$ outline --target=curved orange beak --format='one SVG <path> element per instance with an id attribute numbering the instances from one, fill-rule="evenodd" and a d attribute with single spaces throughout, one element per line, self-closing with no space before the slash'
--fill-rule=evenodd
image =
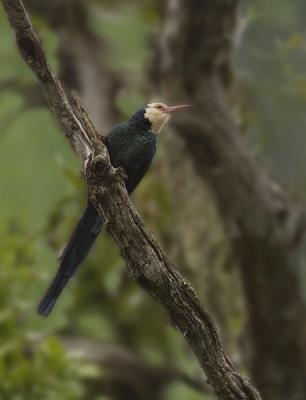
<path id="1" fill-rule="evenodd" d="M 168 107 L 166 107 L 162 110 L 167 113 L 170 113 L 180 110 L 191 107 L 193 105 L 189 104 L 184 104 L 186 105 L 180 105 Z"/>

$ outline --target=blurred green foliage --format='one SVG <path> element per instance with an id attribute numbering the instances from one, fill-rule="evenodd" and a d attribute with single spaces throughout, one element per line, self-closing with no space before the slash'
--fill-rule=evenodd
<path id="1" fill-rule="evenodd" d="M 0 250 L 1 258 L 0 281 L 0 338 L 1 342 L 0 353 L 0 374 L 1 378 L 0 391 L 0 398 L 14 400 L 24 399 L 39 400 L 44 399 L 49 400 L 58 399 L 60 395 L 65 399 L 76 399 L 81 398 L 82 388 L 79 383 L 82 370 L 82 365 L 75 360 L 70 359 L 56 338 L 52 336 L 41 337 L 35 326 L 33 311 L 36 287 L 42 283 L 42 274 L 38 274 L 39 268 L 35 254 L 35 239 L 15 224 L 8 227 L 8 233 L 1 229 L 1 239 Z"/>

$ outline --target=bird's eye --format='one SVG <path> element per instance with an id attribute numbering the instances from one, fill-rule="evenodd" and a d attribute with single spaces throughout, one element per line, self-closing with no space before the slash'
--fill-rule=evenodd
<path id="1" fill-rule="evenodd" d="M 156 108 L 158 109 L 162 109 L 162 105 L 157 105 Z"/>

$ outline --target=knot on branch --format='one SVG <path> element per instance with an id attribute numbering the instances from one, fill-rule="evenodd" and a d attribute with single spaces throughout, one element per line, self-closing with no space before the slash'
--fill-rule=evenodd
<path id="1" fill-rule="evenodd" d="M 102 153 L 107 152 L 107 145 L 108 137 L 100 134 L 99 135 L 97 131 L 95 135 L 92 139 L 91 138 L 94 150 L 94 154 L 102 156 Z"/>
<path id="2" fill-rule="evenodd" d="M 120 182 L 121 182 L 127 178 L 126 172 L 121 168 L 114 168 L 110 162 L 109 158 L 101 154 L 93 157 L 91 154 L 86 169 L 86 179 L 88 183 L 91 187 L 99 187 L 103 186 L 109 187 Z"/>

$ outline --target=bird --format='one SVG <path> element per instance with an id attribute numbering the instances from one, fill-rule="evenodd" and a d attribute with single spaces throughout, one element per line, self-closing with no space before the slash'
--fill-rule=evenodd
<path id="1" fill-rule="evenodd" d="M 157 137 L 169 119 L 172 113 L 190 107 L 189 103 L 175 106 L 167 106 L 165 103 L 155 102 L 142 107 L 133 114 L 127 122 L 116 124 L 105 138 L 105 143 L 109 153 L 111 163 L 116 168 L 121 167 L 125 172 L 127 176 L 125 183 L 126 189 L 130 196 L 147 172 L 152 162 L 156 152 Z M 102 229 L 104 222 L 102 218 L 96 210 L 92 202 L 88 197 L 87 206 L 60 257 L 58 270 L 54 278 L 38 306 L 37 311 L 39 315 L 47 317 L 51 312 L 62 292 L 70 280 L 75 274 L 82 263 L 84 261 Z"/>

